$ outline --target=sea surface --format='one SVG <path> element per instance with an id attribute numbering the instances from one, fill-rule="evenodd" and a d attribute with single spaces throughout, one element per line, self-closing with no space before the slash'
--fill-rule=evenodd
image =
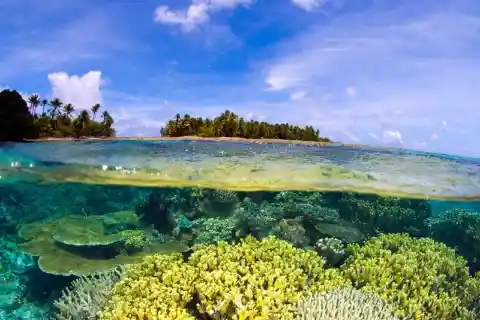
<path id="1" fill-rule="evenodd" d="M 127 289 L 118 290 L 120 281 L 135 283 L 124 270 L 125 266 L 138 266 L 155 254 L 165 255 L 179 253 L 186 259 L 202 245 L 214 246 L 223 241 L 233 246 L 251 237 L 261 241 L 270 237 L 286 242 L 297 250 L 308 250 L 324 260 L 325 268 L 349 278 L 355 288 L 374 291 L 399 318 L 414 319 L 414 311 L 425 319 L 480 319 L 480 273 L 475 281 L 475 273 L 480 271 L 480 159 L 400 149 L 360 146 L 189 140 L 116 140 L 112 141 L 59 141 L 0 145 L 0 319 L 69 319 L 73 320 L 170 319 L 162 313 L 142 318 L 142 303 L 156 304 L 142 296 L 135 304 L 129 300 Z M 366 246 L 372 241 L 378 245 L 384 235 L 406 237 L 401 243 L 412 243 L 409 255 L 395 261 L 415 257 L 411 273 L 393 274 L 387 281 L 403 278 L 403 284 L 367 282 L 377 278 L 346 272 L 362 266 L 349 246 Z M 444 302 L 423 299 L 435 290 L 414 299 L 414 293 L 404 291 L 411 275 L 421 279 L 426 267 L 414 266 L 422 260 L 463 265 L 465 273 L 457 276 L 447 275 L 457 288 L 468 288 L 470 296 L 442 288 L 456 304 L 443 312 Z M 206 317 L 178 301 L 173 304 L 189 316 L 171 319 L 214 319 L 223 312 L 221 319 L 238 319 L 241 304 L 256 316 L 255 306 L 262 298 L 244 292 L 245 296 L 222 311 L 217 310 Z M 412 244 L 429 238 L 437 246 L 447 246 L 460 260 L 450 261 L 451 255 L 427 259 L 425 254 L 444 252 L 441 248 L 419 253 L 420 247 Z M 300 319 L 293 302 L 285 298 L 278 310 L 285 310 L 285 319 Z M 195 297 L 204 305 L 211 299 L 198 288 Z M 119 301 L 124 301 L 135 314 L 116 310 Z M 376 261 L 361 268 L 388 268 L 389 264 Z M 372 270 L 380 275 L 403 269 L 392 265 L 390 270 Z M 446 267 L 439 264 L 433 272 L 440 278 Z M 436 283 L 424 285 L 431 289 L 442 287 Z M 388 288 L 397 288 L 398 292 L 384 292 Z M 162 301 L 170 299 L 160 296 L 155 299 Z M 407 309 L 402 299 L 412 304 Z M 318 318 L 326 310 L 318 310 Z M 224 300 L 215 303 L 226 305 Z"/>

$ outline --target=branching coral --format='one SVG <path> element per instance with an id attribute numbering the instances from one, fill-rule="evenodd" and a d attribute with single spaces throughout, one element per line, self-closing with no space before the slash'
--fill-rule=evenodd
<path id="1" fill-rule="evenodd" d="M 236 220 L 229 218 L 220 218 L 216 217 L 214 218 L 201 219 L 200 224 L 198 231 L 198 235 L 195 240 L 195 243 L 200 244 L 210 244 L 215 243 L 219 241 L 229 241 L 233 238 L 236 226 Z"/>
<path id="2" fill-rule="evenodd" d="M 369 239 L 362 247 L 356 244 L 348 246 L 348 251 L 350 255 L 341 269 L 344 276 L 352 281 L 354 286 L 363 290 L 375 292 L 394 306 L 396 315 L 410 319 L 473 319 L 473 313 L 474 297 L 480 296 L 480 288 L 476 279 L 469 276 L 465 260 L 455 254 L 454 250 L 429 238 L 414 239 L 405 234 L 388 234 Z"/>
<path id="3" fill-rule="evenodd" d="M 377 294 L 369 292 L 365 292 L 351 288 L 341 288 L 328 292 L 312 294 L 298 302 L 295 320 L 388 320 L 395 320 L 398 319 L 394 316 L 390 306 L 382 301 Z"/>
<path id="4" fill-rule="evenodd" d="M 234 212 L 234 218 L 238 220 L 239 235 L 248 235 L 250 234 L 259 237 L 263 237 L 269 234 L 271 230 L 276 224 L 277 220 L 281 218 L 281 214 L 275 211 L 275 207 L 265 202 L 258 204 L 252 201 L 248 198 L 245 198 L 237 207 Z"/>
<path id="5" fill-rule="evenodd" d="M 467 259 L 472 271 L 480 271 L 480 212 L 473 212 L 459 208 L 454 209 L 445 211 L 443 214 L 426 220 L 426 224 L 429 234 L 429 236 L 448 245 L 457 249 L 459 253 Z"/>
<path id="6" fill-rule="evenodd" d="M 133 251 L 140 250 L 149 244 L 149 242 L 146 236 L 146 233 L 142 230 L 136 229 L 138 230 L 126 230 L 119 233 L 123 237 L 124 241 L 124 245 L 126 249 L 130 251 L 133 250 Z"/>
<path id="7" fill-rule="evenodd" d="M 189 263 L 197 268 L 199 275 L 195 285 L 206 312 L 220 319 L 290 319 L 295 303 L 305 295 L 307 289 L 313 291 L 324 291 L 346 283 L 334 269 L 324 270 L 324 260 L 314 252 L 295 248 L 287 242 L 279 240 L 274 237 L 269 237 L 259 241 L 252 237 L 248 237 L 239 244 L 232 246 L 225 243 L 214 245 L 197 247 L 190 259 Z"/>
<path id="8" fill-rule="evenodd" d="M 430 207 L 427 200 L 412 200 L 396 197 L 381 197 L 374 195 L 359 195 L 351 193 L 345 193 L 339 201 L 340 215 L 343 219 L 350 221 L 361 226 L 363 231 L 372 234 L 377 234 L 380 232 L 388 233 L 401 232 L 407 232 L 413 235 L 419 235 L 421 232 L 420 228 L 423 224 L 424 220 L 430 216 Z"/>
<path id="9" fill-rule="evenodd" d="M 324 260 L 314 252 L 295 248 L 287 242 L 271 237 L 258 241 L 252 237 L 248 237 L 237 244 L 232 246 L 223 241 L 213 245 L 196 245 L 187 263 L 183 262 L 180 254 L 150 256 L 127 270 L 124 279 L 115 286 L 112 297 L 101 317 L 102 320 L 138 319 L 194 319 L 187 310 L 195 309 L 199 312 L 206 313 L 213 319 L 292 319 L 296 302 L 307 294 L 307 290 L 313 292 L 320 292 L 348 284 L 335 269 L 324 269 Z"/>
<path id="10" fill-rule="evenodd" d="M 123 271 L 123 267 L 118 267 L 107 271 L 86 277 L 83 276 L 73 281 L 70 288 L 64 289 L 61 297 L 54 302 L 54 306 L 58 309 L 54 317 L 59 320 L 96 320 L 100 311 L 102 311 L 115 284 L 122 277 Z"/>
<path id="11" fill-rule="evenodd" d="M 308 246 L 310 240 L 309 239 L 306 234 L 306 230 L 302 225 L 302 217 L 295 219 L 283 219 L 277 223 L 277 225 L 272 229 L 271 234 L 274 235 L 280 239 L 285 240 L 291 243 L 295 246 L 300 248 Z"/>
<path id="12" fill-rule="evenodd" d="M 187 312 L 186 306 L 194 292 L 194 282 L 197 276 L 195 268 L 184 262 L 180 253 L 158 255 L 146 256 L 142 262 L 128 267 L 122 280 L 117 283 L 112 291 L 112 296 L 100 316 L 100 320 L 149 319 L 176 320 L 191 320 L 195 319 Z"/>

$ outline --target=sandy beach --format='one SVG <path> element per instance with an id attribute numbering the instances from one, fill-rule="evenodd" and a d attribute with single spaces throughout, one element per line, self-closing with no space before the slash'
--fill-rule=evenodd
<path id="1" fill-rule="evenodd" d="M 368 145 L 356 144 L 349 144 L 330 142 L 325 142 L 309 141 L 297 140 L 275 139 L 249 139 L 237 137 L 205 137 L 193 136 L 171 137 L 161 137 L 157 136 L 155 137 L 126 137 L 104 138 L 54 138 L 54 137 L 34 139 L 27 139 L 24 141 L 33 142 L 61 142 L 84 141 L 123 141 L 127 140 L 134 141 L 158 141 L 181 140 L 215 141 L 226 141 L 239 142 L 252 143 L 267 144 L 272 143 L 295 144 L 323 146 L 338 146 L 361 147 L 369 147 Z"/>

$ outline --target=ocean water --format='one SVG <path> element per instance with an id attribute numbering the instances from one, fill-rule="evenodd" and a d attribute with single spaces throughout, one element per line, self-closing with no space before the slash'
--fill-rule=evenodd
<path id="1" fill-rule="evenodd" d="M 480 238 L 480 159 L 395 149 L 356 146 L 271 143 L 267 144 L 220 141 L 113 141 L 49 142 L 1 145 L 0 154 L 0 319 L 100 319 L 104 320 L 205 319 L 480 319 Z"/>

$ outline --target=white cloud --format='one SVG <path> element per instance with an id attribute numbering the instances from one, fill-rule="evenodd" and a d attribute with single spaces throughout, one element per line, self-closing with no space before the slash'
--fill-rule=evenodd
<path id="1" fill-rule="evenodd" d="M 323 0 L 292 0 L 293 3 L 303 9 L 307 11 L 311 11 L 315 9 L 320 7 L 323 3 Z"/>
<path id="2" fill-rule="evenodd" d="M 401 133 L 398 131 L 389 130 L 385 130 L 382 134 L 382 141 L 388 144 L 393 144 L 398 143 L 402 145 L 403 145 L 404 142 L 403 142 Z"/>
<path id="3" fill-rule="evenodd" d="M 174 11 L 170 10 L 168 6 L 160 6 L 156 8 L 155 13 L 155 22 L 173 25 L 180 24 L 185 31 L 190 31 L 197 27 L 197 25 L 207 22 L 209 19 L 208 10 L 209 8 L 207 4 L 203 3 L 193 4 L 189 6 L 188 10 L 184 11 Z"/>
<path id="4" fill-rule="evenodd" d="M 85 109 L 89 108 L 95 104 L 102 102 L 101 88 L 102 82 L 102 75 L 100 71 L 90 71 L 82 76 L 74 75 L 70 76 L 64 72 L 52 73 L 47 76 L 51 84 L 53 97 L 57 97 L 65 103 L 71 103 L 78 109 Z"/>
<path id="5" fill-rule="evenodd" d="M 305 91 L 297 91 L 295 92 L 290 95 L 290 99 L 294 101 L 296 100 L 300 100 L 304 98 L 306 96 L 307 92 Z"/>
<path id="6" fill-rule="evenodd" d="M 346 90 L 347 95 L 352 98 L 356 96 L 356 90 L 355 88 L 350 86 L 351 87 L 347 87 Z"/>
<path id="7" fill-rule="evenodd" d="M 254 0 L 196 0 L 185 10 L 171 10 L 169 6 L 163 5 L 157 7 L 155 11 L 154 21 L 158 23 L 170 25 L 180 25 L 183 31 L 188 32 L 209 21 L 211 12 L 223 10 L 233 9 L 240 5 L 250 5 Z"/>
<path id="8" fill-rule="evenodd" d="M 480 118 L 480 110 L 475 103 L 480 100 L 480 93 L 474 84 L 480 83 L 480 58 L 474 48 L 479 44 L 480 17 L 452 10 L 439 9 L 428 13 L 407 16 L 401 12 L 367 11 L 360 15 L 348 14 L 336 16 L 329 23 L 314 27 L 295 38 L 287 40 L 278 46 L 275 59 L 266 64 L 262 70 L 270 95 L 280 92 L 308 91 L 308 97 L 296 102 L 296 117 L 302 122 L 317 126 L 323 134 L 339 139 L 347 132 L 353 132 L 363 142 L 377 141 L 382 144 L 398 144 L 401 140 L 406 148 L 412 147 L 420 140 L 430 141 L 428 145 L 429 150 L 466 154 L 478 153 L 478 141 L 472 137 L 480 135 L 480 127 L 475 119 Z M 430 140 L 432 133 L 437 133 L 439 138 L 434 141 Z M 447 127 L 447 118 L 449 135 L 441 134 Z M 354 90 L 347 90 L 355 82 Z M 454 137 L 463 143 L 453 142 Z M 356 99 L 346 99 L 353 94 Z"/>
<path id="9" fill-rule="evenodd" d="M 24 74 L 31 74 L 35 72 L 45 73 L 54 70 L 64 70 L 73 64 L 81 61 L 102 60 L 111 53 L 116 53 L 140 47 L 132 47 L 130 43 L 124 39 L 123 34 L 120 34 L 118 27 L 114 27 L 114 22 L 111 16 L 105 14 L 99 10 L 89 10 L 88 15 L 81 15 L 74 19 L 65 19 L 69 22 L 56 24 L 51 28 L 50 24 L 36 24 L 34 29 L 30 24 L 27 30 L 19 28 L 10 38 L 6 35 L 3 41 L 3 49 L 0 55 L 0 81 L 6 81 L 10 78 L 17 77 Z M 55 12 L 54 16 L 42 16 L 41 21 L 53 20 L 64 13 Z M 33 12 L 40 11 L 42 5 L 31 2 Z M 25 41 L 18 41 L 18 35 L 25 32 L 27 36 L 19 37 Z"/>

